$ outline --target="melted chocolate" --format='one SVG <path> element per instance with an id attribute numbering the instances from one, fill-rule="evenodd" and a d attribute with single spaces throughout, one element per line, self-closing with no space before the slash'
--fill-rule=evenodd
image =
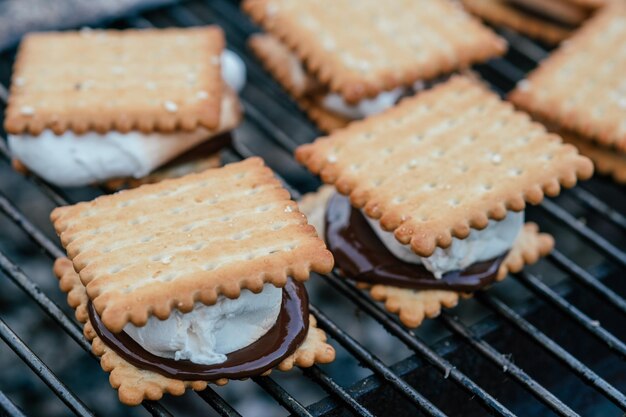
<path id="1" fill-rule="evenodd" d="M 462 292 L 472 292 L 491 284 L 495 279 L 505 255 L 486 261 L 476 263 L 462 271 L 452 271 L 445 274 L 438 280 L 422 265 L 406 262 L 394 256 L 383 244 L 360 211 L 352 207 L 347 197 L 335 194 L 329 201 L 326 211 L 326 227 L 325 234 L 328 247 L 334 256 L 336 264 L 345 276 L 363 282 L 383 284 L 415 289 L 431 289 L 450 290 Z"/>
<path id="2" fill-rule="evenodd" d="M 159 357 L 147 351 L 124 332 L 114 334 L 105 327 L 90 301 L 88 305 L 89 318 L 96 332 L 105 344 L 130 363 L 142 369 L 150 370 L 165 376 L 181 380 L 216 380 L 221 378 L 240 379 L 257 376 L 274 367 L 291 354 L 301 345 L 307 334 L 309 323 L 308 296 L 304 285 L 289 278 L 284 288 L 281 309 L 275 324 L 266 334 L 250 345 L 234 352 L 229 353 L 225 362 L 219 364 L 207 365 L 197 364 L 187 360 L 177 360 Z"/>

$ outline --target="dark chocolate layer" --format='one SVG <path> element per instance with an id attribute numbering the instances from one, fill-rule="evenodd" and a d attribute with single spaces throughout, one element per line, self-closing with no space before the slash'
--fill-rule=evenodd
<path id="1" fill-rule="evenodd" d="M 177 360 L 159 357 L 147 351 L 123 331 L 114 335 L 103 324 L 90 301 L 88 306 L 89 319 L 96 332 L 105 344 L 127 361 L 139 368 L 153 371 L 165 376 L 181 380 L 204 380 L 213 381 L 221 378 L 240 379 L 257 376 L 274 367 L 294 352 L 303 342 L 307 334 L 309 323 L 308 296 L 304 285 L 289 278 L 284 288 L 281 309 L 275 325 L 262 337 L 250 345 L 227 355 L 226 361 L 220 364 L 206 365 L 197 364 L 187 360 Z"/>
<path id="2" fill-rule="evenodd" d="M 346 277 L 362 282 L 383 284 L 414 289 L 434 289 L 464 292 L 473 292 L 490 284 L 495 280 L 499 268 L 506 254 L 494 259 L 474 264 L 462 271 L 452 271 L 445 274 L 438 280 L 422 265 L 406 262 L 394 256 L 385 246 L 372 229 L 362 213 L 352 207 L 347 197 L 337 194 L 330 198 L 326 212 L 326 227 L 325 234 L 328 247 L 334 256 L 336 265 Z"/>

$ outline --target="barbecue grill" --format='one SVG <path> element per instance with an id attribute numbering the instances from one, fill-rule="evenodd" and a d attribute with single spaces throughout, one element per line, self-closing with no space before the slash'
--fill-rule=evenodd
<path id="1" fill-rule="evenodd" d="M 257 378 L 157 402 L 144 401 L 143 408 L 129 409 L 118 403 L 78 326 L 51 272 L 52 260 L 64 255 L 46 217 L 52 207 L 90 198 L 105 191 L 95 187 L 77 190 L 59 190 L 32 176 L 25 179 L 10 169 L 10 155 L 2 139 L 0 153 L 0 336 L 7 346 L 0 346 L 0 410 L 6 415 L 153 415 L 158 416 L 208 414 L 227 416 L 256 415 L 339 416 L 347 415 L 510 416 L 578 415 L 619 416 L 626 412 L 626 300 L 622 295 L 626 294 L 626 192 L 606 178 L 596 178 L 526 211 L 527 216 L 556 237 L 556 250 L 546 259 L 422 325 L 418 330 L 409 330 L 351 282 L 332 274 L 313 277 L 311 284 L 311 310 L 337 350 L 337 362 L 303 371 Z M 138 15 L 126 16 L 108 23 L 114 28 L 188 26 L 218 23 L 225 31 L 229 47 L 243 58 L 248 68 L 248 83 L 241 96 L 246 116 L 224 156 L 226 163 L 254 155 L 262 156 L 296 198 L 318 187 L 320 182 L 296 163 L 291 155 L 297 146 L 311 141 L 320 134 L 245 48 L 246 37 L 258 29 L 229 0 L 189 0 Z M 507 56 L 476 68 L 498 93 L 504 94 L 548 53 L 544 47 L 513 32 L 499 30 L 511 45 Z M 14 49 L 0 57 L 0 111 L 6 104 Z"/>

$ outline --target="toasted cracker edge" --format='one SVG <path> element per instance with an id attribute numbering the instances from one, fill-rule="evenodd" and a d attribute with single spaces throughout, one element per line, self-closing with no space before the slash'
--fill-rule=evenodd
<path id="1" fill-rule="evenodd" d="M 370 287 L 370 293 L 373 299 L 384 303 L 386 309 L 391 313 L 398 314 L 401 322 L 406 326 L 412 328 L 419 327 L 425 318 L 432 318 L 439 315 L 442 307 L 449 308 L 456 306 L 460 297 L 465 298 L 466 294 L 453 291 L 439 290 L 415 290 L 377 284 Z M 554 245 L 554 240 L 551 235 L 544 233 L 539 233 L 537 225 L 533 223 L 526 223 L 511 250 L 505 259 L 498 272 L 497 281 L 501 281 L 510 273 L 519 272 L 524 266 L 537 262 L 539 258 L 547 255 L 552 249 Z"/>
<path id="2" fill-rule="evenodd" d="M 84 324 L 83 334 L 92 344 L 92 350 L 94 354 L 101 358 L 101 366 L 103 370 L 110 373 L 109 381 L 112 387 L 118 390 L 119 399 L 122 403 L 133 406 L 139 404 L 144 400 L 158 400 L 166 393 L 178 396 L 183 395 L 188 388 L 198 391 L 205 389 L 208 385 L 208 381 L 183 381 L 169 378 L 154 372 L 140 369 L 127 362 L 111 349 L 98 337 L 89 321 L 87 310 L 88 297 L 78 275 L 73 268 L 72 262 L 66 258 L 58 258 L 54 264 L 54 273 L 59 280 L 59 284 L 62 291 L 67 293 L 68 304 L 76 310 L 76 317 L 78 321 Z M 311 314 L 309 322 L 309 330 L 304 341 L 293 354 L 283 360 L 276 368 L 282 371 L 289 371 L 295 366 L 304 368 L 331 362 L 335 359 L 335 351 L 333 347 L 326 343 L 326 333 L 318 327 L 315 319 Z M 223 385 L 227 383 L 228 379 L 223 378 L 212 382 L 217 385 Z"/>

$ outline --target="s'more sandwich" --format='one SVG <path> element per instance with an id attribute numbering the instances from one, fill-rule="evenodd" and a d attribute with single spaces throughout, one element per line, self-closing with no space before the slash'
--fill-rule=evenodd
<path id="1" fill-rule="evenodd" d="M 626 64 L 626 2 L 616 1 L 599 12 L 565 44 L 561 46 L 511 92 L 509 98 L 515 105 L 531 114 L 535 118 L 579 148 L 580 152 L 592 159 L 599 173 L 612 176 L 617 182 L 626 184 L 626 81 L 625 74 Z"/>
<path id="2" fill-rule="evenodd" d="M 397 0 L 389 1 L 367 0 L 340 0 L 329 2 L 320 2 L 313 0 L 245 0 L 241 6 L 266 33 L 252 35 L 248 45 L 268 70 L 296 101 L 321 130 L 328 132 L 346 125 L 353 120 L 363 118 L 393 106 L 402 97 L 423 89 L 438 79 L 505 53 L 507 43 L 450 0 Z"/>
<path id="3" fill-rule="evenodd" d="M 419 326 L 424 318 L 436 316 L 442 308 L 456 305 L 460 296 L 480 290 L 535 261 L 553 248 L 553 237 L 539 232 L 537 224 L 524 222 L 526 203 L 539 204 L 545 196 L 556 196 L 562 187 L 573 187 L 579 179 L 592 176 L 593 164 L 572 146 L 563 143 L 557 135 L 548 133 L 542 125 L 532 122 L 526 114 L 518 112 L 476 80 L 457 75 L 448 81 L 403 101 L 394 108 L 350 125 L 297 149 L 296 158 L 325 182 L 334 186 L 305 197 L 300 208 L 318 222 L 317 228 L 323 234 L 341 275 L 370 288 L 372 298 L 379 300 L 408 327 Z"/>
<path id="4" fill-rule="evenodd" d="M 549 44 L 557 44 L 567 38 L 597 10 L 612 0 L 461 0 L 467 10 L 491 24 L 509 28 L 515 31 Z"/>
<path id="5" fill-rule="evenodd" d="M 224 48 L 224 34 L 218 26 L 183 29 L 101 30 L 37 33 L 27 35 L 20 45 L 14 67 L 5 121 L 9 147 L 17 170 L 31 171 L 50 183 L 60 186 L 79 186 L 116 180 L 116 186 L 129 185 L 133 186 L 218 165 L 220 149 L 230 143 L 230 132 L 240 121 L 241 109 L 235 90 L 241 88 L 245 80 L 245 67 L 238 56 Z M 190 152 L 184 159 L 176 159 Z"/>
<path id="6" fill-rule="evenodd" d="M 334 264 L 332 256 L 289 194 L 258 157 L 245 161 L 100 197 L 92 201 L 55 209 L 50 217 L 69 258 L 57 259 L 54 269 L 62 290 L 68 293 L 68 303 L 73 307 L 95 354 L 100 357 L 102 369 L 110 373 L 110 381 L 124 404 L 135 405 L 146 399 L 157 400 L 165 394 L 182 395 L 186 389 L 203 390 L 208 383 L 225 384 L 229 380 L 268 374 L 273 369 L 288 370 L 295 366 L 305 367 L 332 361 L 336 353 L 308 311 L 307 293 L 303 284 L 312 272 L 328 273 Z"/>

